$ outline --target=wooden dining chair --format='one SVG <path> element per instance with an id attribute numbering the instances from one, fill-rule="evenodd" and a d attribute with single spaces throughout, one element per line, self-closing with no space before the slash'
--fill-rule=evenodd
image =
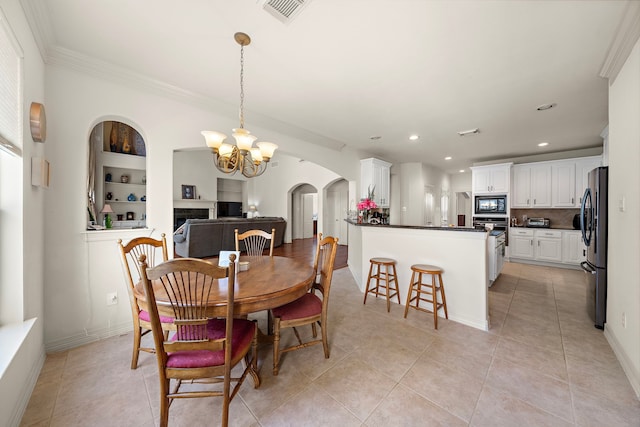
<path id="1" fill-rule="evenodd" d="M 273 365 L 273 375 L 278 375 L 281 354 L 313 345 L 323 343 L 325 358 L 329 358 L 330 353 L 327 336 L 327 319 L 330 288 L 337 249 L 338 239 L 330 236 L 319 240 L 316 256 L 319 277 L 318 282 L 313 285 L 310 291 L 295 301 L 271 310 L 274 324 Z M 281 332 L 282 328 L 292 327 L 298 342 L 298 344 L 282 349 L 279 348 Z M 320 326 L 322 335 L 321 339 L 316 339 L 309 341 L 303 342 L 296 328 L 305 325 L 311 325 L 313 338 L 317 337 L 316 325 Z M 316 295 L 317 290 L 320 296 Z"/>
<path id="2" fill-rule="evenodd" d="M 248 373 L 257 373 L 257 328 L 255 321 L 234 318 L 235 255 L 230 255 L 229 268 L 219 267 L 203 260 L 191 258 L 174 259 L 149 269 L 143 254 L 140 261 L 146 301 L 155 303 L 147 304 L 155 343 L 161 397 L 160 408 L 160 427 L 168 426 L 169 408 L 173 400 L 179 398 L 196 398 L 217 396 L 223 398 L 221 421 L 222 426 L 228 426 L 230 403 L 237 393 Z M 171 312 L 175 320 L 176 332 L 171 340 L 165 340 L 159 314 L 159 306 Z M 210 296 L 227 294 L 222 301 L 216 300 L 216 308 L 221 307 L 225 312 L 224 317 L 209 318 L 208 307 Z M 204 387 L 181 389 L 182 382 L 207 384 L 218 383 L 223 385 L 216 388 Z M 244 361 L 244 368 L 239 376 L 232 376 L 232 368 Z M 157 302 L 156 295 L 166 297 L 167 301 Z M 256 388 L 260 385 L 257 374 L 254 378 Z M 209 424 L 217 424 L 210 420 Z"/>
<path id="3" fill-rule="evenodd" d="M 272 228 L 271 234 L 261 230 L 249 230 L 243 233 L 239 234 L 238 229 L 235 229 L 235 247 L 236 251 L 240 251 L 240 242 L 243 242 L 247 256 L 262 256 L 266 245 L 269 240 L 270 243 L 269 256 L 273 256 L 273 252 L 275 237 L 275 228 Z"/>
<path id="4" fill-rule="evenodd" d="M 168 260 L 168 252 L 165 234 L 163 232 L 159 240 L 148 237 L 142 237 L 134 238 L 124 246 L 120 238 L 117 242 L 119 248 L 123 270 L 127 287 L 132 314 L 133 324 L 133 348 L 131 364 L 131 369 L 137 369 L 139 355 L 141 350 L 150 353 L 155 353 L 154 348 L 146 347 L 141 347 L 141 338 L 152 330 L 148 312 L 140 309 L 137 299 L 134 294 L 134 289 L 135 285 L 141 278 L 141 274 L 138 260 L 141 255 L 145 254 L 148 266 L 154 266 L 157 264 Z M 162 317 L 161 322 L 165 331 L 165 337 L 168 337 L 169 331 L 175 330 L 173 323 L 173 318 Z"/>

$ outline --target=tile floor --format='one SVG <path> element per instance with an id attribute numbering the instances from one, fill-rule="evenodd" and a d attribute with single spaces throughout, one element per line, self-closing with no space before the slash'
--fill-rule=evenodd
<path id="1" fill-rule="evenodd" d="M 407 319 L 403 319 L 403 307 L 394 304 L 388 314 L 383 300 L 368 299 L 366 306 L 347 268 L 335 271 L 330 304 L 330 359 L 324 359 L 321 347 L 316 346 L 284 355 L 279 376 L 271 376 L 271 347 L 260 348 L 262 386 L 255 390 L 249 378 L 231 405 L 231 426 L 395 426 L 456 425 L 491 426 L 640 426 L 640 404 L 602 332 L 593 327 L 585 312 L 586 291 L 581 271 L 507 263 L 503 273 L 490 292 L 491 331 L 485 332 L 443 319 L 435 331 L 429 314 L 411 310 Z M 154 356 L 142 353 L 138 370 L 129 370 L 131 341 L 130 333 L 61 353 L 48 355 L 21 426 L 157 426 L 158 406 L 156 367 Z M 219 398 L 176 401 L 170 409 L 171 426 L 202 426 L 219 424 Z"/>

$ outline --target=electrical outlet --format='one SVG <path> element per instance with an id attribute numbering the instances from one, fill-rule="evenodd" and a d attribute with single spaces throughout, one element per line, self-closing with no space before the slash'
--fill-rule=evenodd
<path id="1" fill-rule="evenodd" d="M 626 314 L 624 311 L 622 314 L 622 327 L 625 328 L 626 328 Z"/>
<path id="2" fill-rule="evenodd" d="M 107 305 L 115 305 L 118 303 L 118 299 L 117 292 L 113 292 L 111 293 L 107 293 L 107 297 L 106 295 L 107 301 Z"/>

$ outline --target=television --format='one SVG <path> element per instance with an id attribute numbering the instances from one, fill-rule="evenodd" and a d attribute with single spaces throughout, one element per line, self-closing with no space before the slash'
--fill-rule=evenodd
<path id="1" fill-rule="evenodd" d="M 238 217 L 243 218 L 242 206 L 242 202 L 217 202 L 217 218 L 234 217 Z"/>

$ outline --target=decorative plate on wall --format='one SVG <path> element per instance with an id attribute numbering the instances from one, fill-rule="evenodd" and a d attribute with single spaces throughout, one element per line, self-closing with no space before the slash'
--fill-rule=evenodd
<path id="1" fill-rule="evenodd" d="M 30 125 L 31 135 L 34 142 L 45 142 L 46 136 L 46 118 L 44 105 L 36 102 L 32 102 L 30 109 Z"/>

